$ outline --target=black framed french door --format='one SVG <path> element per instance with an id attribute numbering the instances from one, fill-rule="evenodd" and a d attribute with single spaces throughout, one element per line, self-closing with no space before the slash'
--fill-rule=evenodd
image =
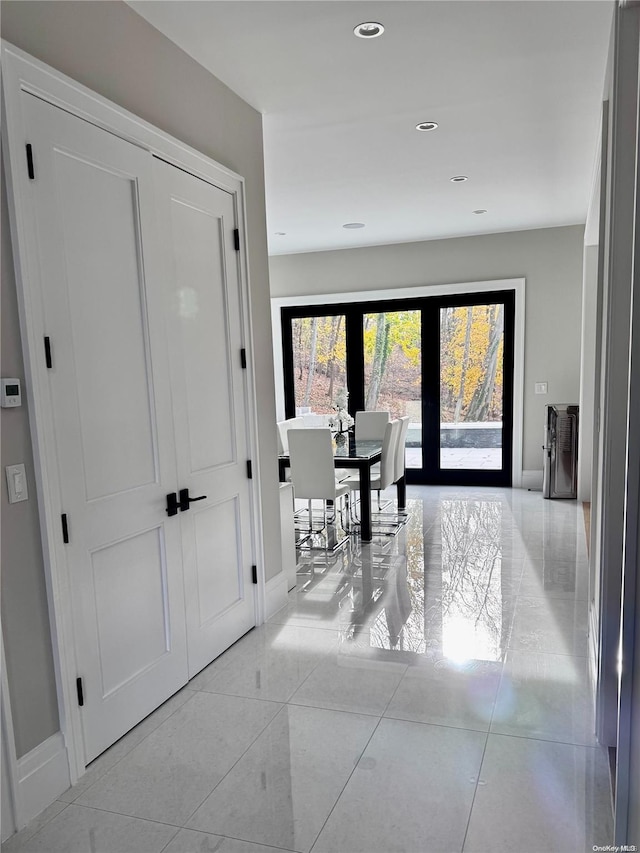
<path id="1" fill-rule="evenodd" d="M 474 485 L 512 485 L 515 291 L 491 292 L 340 304 L 287 307 L 281 309 L 286 417 L 307 412 L 331 414 L 339 388 L 348 389 L 350 413 L 365 409 L 389 409 L 394 417 L 410 415 L 406 454 L 408 483 Z"/>

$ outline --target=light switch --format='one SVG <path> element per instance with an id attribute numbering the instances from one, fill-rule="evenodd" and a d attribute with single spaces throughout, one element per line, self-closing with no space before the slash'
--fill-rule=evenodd
<path id="1" fill-rule="evenodd" d="M 7 482 L 9 503 L 15 503 L 28 500 L 28 496 L 25 467 L 24 464 L 20 464 L 6 467 L 6 476 Z"/>
<path id="2" fill-rule="evenodd" d="M 535 382 L 535 394 L 548 394 L 548 386 L 547 382 Z"/>

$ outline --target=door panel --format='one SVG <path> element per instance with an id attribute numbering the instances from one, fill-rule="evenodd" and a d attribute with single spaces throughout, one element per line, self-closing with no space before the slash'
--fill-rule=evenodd
<path id="1" fill-rule="evenodd" d="M 346 365 L 347 360 L 346 329 L 345 315 L 341 314 L 324 316 L 312 316 L 292 318 L 290 327 L 291 345 L 291 366 L 293 385 L 291 390 L 292 402 L 292 410 L 296 415 L 303 414 L 325 415 L 335 413 L 336 396 L 339 390 L 348 388 Z"/>
<path id="2" fill-rule="evenodd" d="M 193 517 L 197 582 L 199 626 L 201 628 L 220 616 L 229 608 L 242 601 L 244 594 L 244 579 L 241 528 L 239 508 L 237 497 L 195 512 Z M 216 555 L 216 574 L 209 571 L 210 556 L 214 551 Z M 220 531 L 225 531 L 224 537 L 220 537 Z"/>
<path id="3" fill-rule="evenodd" d="M 440 469 L 502 470 L 503 466 L 502 440 L 503 424 L 503 395 L 504 305 L 500 303 L 446 306 L 440 309 Z"/>
<path id="4" fill-rule="evenodd" d="M 439 299 L 430 332 L 425 361 L 425 372 L 430 374 L 426 393 L 429 439 L 426 463 L 428 476 L 436 482 L 455 485 L 493 485 L 510 486 L 512 481 L 513 417 L 513 368 L 515 295 L 512 290 Z"/>
<path id="5" fill-rule="evenodd" d="M 254 588 L 251 580 L 252 548 L 250 486 L 247 474 L 248 447 L 245 378 L 239 351 L 244 347 L 237 253 L 234 246 L 235 211 L 233 195 L 159 160 L 153 162 L 157 189 L 157 206 L 170 317 L 168 324 L 179 488 L 188 488 L 191 496 L 204 498 L 179 516 L 182 531 L 189 676 L 196 674 L 255 624 Z"/>
<path id="6" fill-rule="evenodd" d="M 422 469 L 422 349 L 421 344 L 422 310 L 414 309 L 364 314 L 363 320 L 364 368 L 364 407 L 368 410 L 389 411 L 392 418 L 410 416 L 410 422 L 407 434 L 405 457 L 407 468 Z"/>
<path id="7" fill-rule="evenodd" d="M 169 649 L 170 627 L 168 620 L 167 570 L 162 529 L 157 528 L 97 550 L 91 556 L 96 615 L 96 624 L 101 661 L 102 697 L 107 697 L 156 663 Z M 126 596 L 121 595 L 124 589 L 128 590 Z M 146 618 L 141 619 L 141 614 L 146 614 Z"/>
<path id="8" fill-rule="evenodd" d="M 63 233 L 67 296 L 72 332 L 72 342 L 81 432 L 81 441 L 87 501 L 111 495 L 156 481 L 156 447 L 152 420 L 150 368 L 146 344 L 144 281 L 140 273 L 141 248 L 137 223 L 139 199 L 135 178 L 107 168 L 103 163 L 85 161 L 62 150 L 54 154 L 58 208 L 61 215 L 59 225 Z M 95 199 L 100 199 L 100 216 L 96 215 Z"/>
<path id="9" fill-rule="evenodd" d="M 178 299 L 177 316 L 184 374 L 190 474 L 220 465 L 236 462 L 233 379 L 228 362 L 231 330 L 229 326 L 222 234 L 223 220 L 215 211 L 200 208 L 174 196 L 171 200 L 171 221 L 176 282 L 181 282 L 173 294 Z M 233 227 L 233 212 L 227 226 Z"/>
<path id="10" fill-rule="evenodd" d="M 51 337 L 53 365 L 47 372 L 54 423 L 61 511 L 68 515 L 69 543 L 64 545 L 74 625 L 77 673 L 84 683 L 84 704 L 81 715 L 87 763 L 185 684 L 187 677 L 186 645 L 180 521 L 165 514 L 166 493 L 176 491 L 177 473 L 162 289 L 150 285 L 160 276 L 155 250 L 153 181 L 151 156 L 136 146 L 25 93 L 23 107 L 38 169 L 31 186 L 38 231 L 41 293 L 46 335 Z"/>

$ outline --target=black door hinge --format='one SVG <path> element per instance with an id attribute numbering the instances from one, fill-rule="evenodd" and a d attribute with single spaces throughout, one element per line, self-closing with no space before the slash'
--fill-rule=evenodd
<path id="1" fill-rule="evenodd" d="M 26 152 L 28 175 L 29 179 L 33 180 L 35 177 L 32 148 L 31 144 L 26 144 Z"/>
<path id="2" fill-rule="evenodd" d="M 44 340 L 44 344 L 46 367 L 48 368 L 52 368 L 51 341 L 49 337 L 45 335 Z"/>
<path id="3" fill-rule="evenodd" d="M 67 514 L 63 513 L 61 516 L 62 532 L 64 545 L 69 543 L 69 538 L 68 523 Z"/>
<path id="4" fill-rule="evenodd" d="M 240 251 L 240 233 L 238 228 L 234 229 L 234 247 L 236 251 Z"/>
<path id="5" fill-rule="evenodd" d="M 252 569 L 252 581 L 253 585 L 258 583 L 257 576 L 257 566 L 253 564 Z"/>
<path id="6" fill-rule="evenodd" d="M 245 348 L 241 348 L 240 353 L 240 357 L 242 370 L 247 368 L 247 366 L 246 349 Z"/>
<path id="7" fill-rule="evenodd" d="M 84 704 L 84 698 L 82 678 L 78 677 L 76 680 L 76 684 L 78 701 L 78 704 L 81 708 Z"/>
<path id="8" fill-rule="evenodd" d="M 247 475 L 248 479 L 252 479 L 252 464 L 251 460 L 247 460 Z"/>

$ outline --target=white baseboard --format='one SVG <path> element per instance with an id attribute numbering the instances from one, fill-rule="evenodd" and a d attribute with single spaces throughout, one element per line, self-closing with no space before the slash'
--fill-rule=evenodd
<path id="1" fill-rule="evenodd" d="M 17 817 L 18 829 L 22 829 L 56 799 L 59 795 L 70 787 L 70 775 L 68 758 L 62 734 L 59 731 L 18 760 L 17 767 L 20 813 Z"/>
<path id="2" fill-rule="evenodd" d="M 521 489 L 541 490 L 543 483 L 543 470 L 522 470 L 522 481 Z"/>
<path id="3" fill-rule="evenodd" d="M 285 571 L 281 572 L 265 584 L 265 618 L 268 619 L 286 605 L 288 600 L 287 579 Z"/>

